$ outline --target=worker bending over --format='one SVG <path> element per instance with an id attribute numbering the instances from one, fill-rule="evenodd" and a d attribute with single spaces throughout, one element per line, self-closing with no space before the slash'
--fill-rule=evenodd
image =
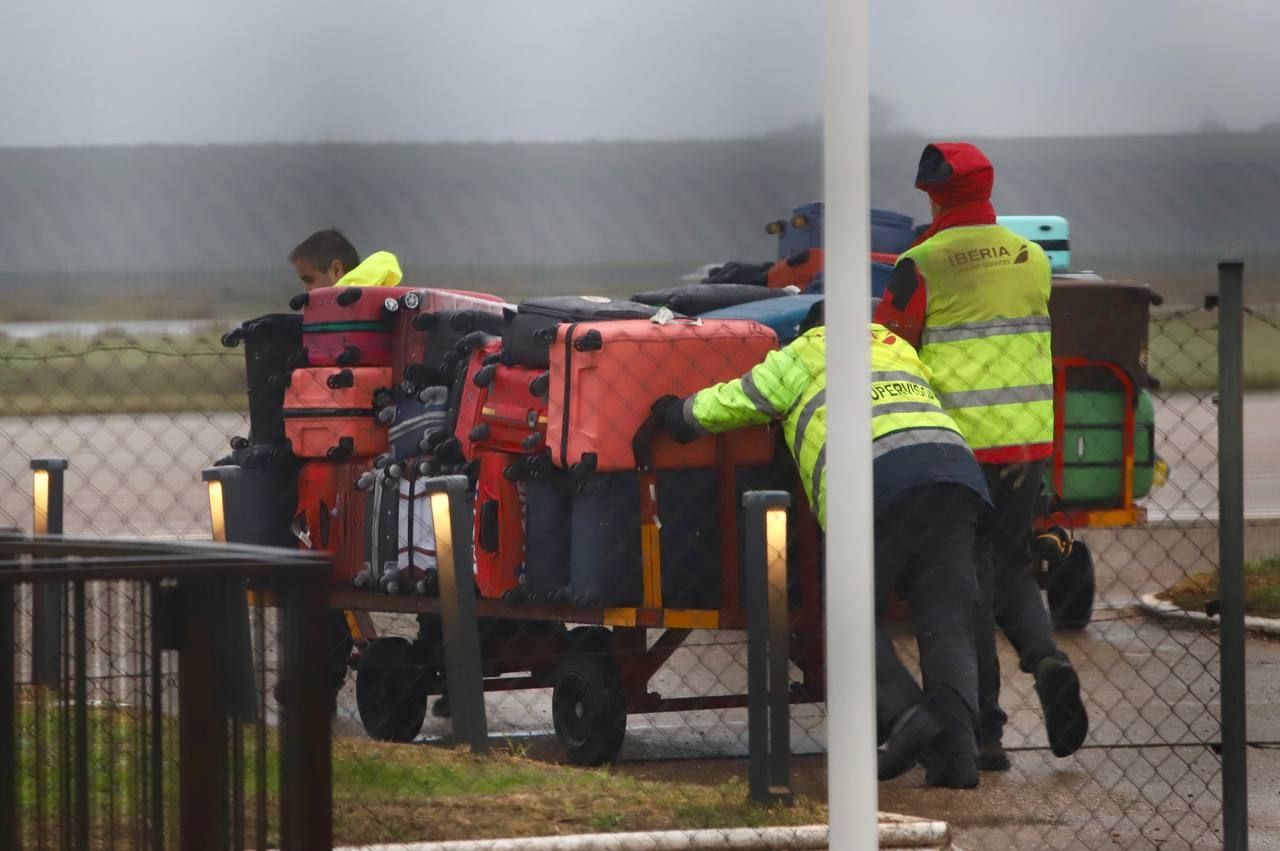
<path id="1" fill-rule="evenodd" d="M 1029 539 L 1046 461 L 1053 451 L 1053 379 L 1048 302 L 1052 278 L 1049 261 L 1039 246 L 998 225 L 990 199 L 994 180 L 993 166 L 978 148 L 963 142 L 926 145 L 920 160 L 915 186 L 929 194 L 933 217 L 931 225 L 914 246 L 900 256 L 874 318 L 917 347 L 939 397 L 980 462 L 994 508 L 980 526 L 977 565 L 983 604 L 977 634 L 980 675 L 980 761 L 985 770 L 1007 770 L 1010 764 L 1001 741 L 1007 717 L 999 705 L 1000 676 L 993 630 L 997 623 L 1018 653 L 1021 671 L 1033 674 L 1053 754 L 1062 757 L 1077 751 L 1087 735 L 1088 721 L 1072 664 L 1057 647 L 1038 583 L 1033 575 Z"/>
<path id="2" fill-rule="evenodd" d="M 919 758 L 927 757 L 927 783 L 938 786 L 967 789 L 978 784 L 975 726 L 977 719 L 977 670 L 974 642 L 978 592 L 972 559 L 975 523 L 986 496 L 982 476 L 965 442 L 928 387 L 927 372 L 909 345 L 880 326 L 871 326 L 874 479 L 875 483 L 878 714 L 891 733 L 879 756 L 879 776 L 885 780 L 909 770 Z M 776 351 L 740 379 L 712 386 L 683 400 L 666 396 L 654 405 L 655 414 L 674 438 L 685 443 L 702 436 L 779 419 L 814 513 L 825 531 L 826 484 L 825 327 L 808 330 L 784 349 Z M 903 665 L 880 624 L 890 592 L 898 581 L 913 609 L 924 677 L 923 692 Z"/>
<path id="3" fill-rule="evenodd" d="M 386 251 L 376 252 L 361 262 L 357 251 L 348 239 L 336 228 L 315 232 L 292 250 L 289 260 L 307 291 L 323 287 L 349 286 L 393 287 L 399 284 L 403 276 L 396 256 Z"/>

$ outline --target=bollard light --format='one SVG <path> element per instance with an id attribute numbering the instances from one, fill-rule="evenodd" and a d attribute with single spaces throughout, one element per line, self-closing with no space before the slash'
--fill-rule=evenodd
<path id="1" fill-rule="evenodd" d="M 68 467 L 67 459 L 55 457 L 30 459 L 30 468 L 33 472 L 33 530 L 36 535 L 62 534 L 62 512 L 64 472 Z"/>
<path id="2" fill-rule="evenodd" d="M 447 688 L 452 709 L 451 717 L 455 739 L 470 746 L 473 753 L 485 752 L 488 746 L 487 720 L 485 714 L 484 687 L 475 597 L 474 562 L 471 547 L 473 520 L 467 502 L 469 484 L 466 476 L 445 476 L 422 480 L 425 493 L 429 494 L 437 561 L 441 618 L 444 637 Z"/>
<path id="3" fill-rule="evenodd" d="M 787 594 L 787 510 L 790 505 L 790 494 L 782 491 L 751 491 L 743 496 L 747 532 L 744 571 L 746 590 L 748 645 L 748 728 L 750 797 L 754 801 L 767 804 L 792 802 L 790 767 L 789 618 Z"/>
<path id="4" fill-rule="evenodd" d="M 217 542 L 226 543 L 228 539 L 227 532 L 227 489 L 223 484 L 228 484 L 240 474 L 240 468 L 235 466 L 216 466 L 202 469 L 201 479 L 207 483 L 212 539 Z"/>

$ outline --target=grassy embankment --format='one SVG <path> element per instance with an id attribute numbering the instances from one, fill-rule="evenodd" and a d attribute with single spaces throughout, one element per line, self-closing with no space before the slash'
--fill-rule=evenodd
<path id="1" fill-rule="evenodd" d="M 605 769 L 583 769 L 538 762 L 508 751 L 481 756 L 436 747 L 377 743 L 359 739 L 335 738 L 332 750 L 334 841 L 344 844 L 359 844 L 584 833 L 826 823 L 825 803 L 801 796 L 793 807 L 762 807 L 748 802 L 745 779 L 735 778 L 713 782 L 656 782 Z M 89 779 L 91 834 L 106 844 L 113 831 L 126 836 L 145 806 L 139 726 L 147 721 L 134 710 L 94 708 L 89 711 Z M 18 788 L 22 832 L 33 842 L 41 828 L 55 838 L 60 828 L 61 789 L 58 754 L 61 709 L 46 702 L 38 714 L 31 703 L 20 705 Z M 256 734 L 246 729 L 244 757 L 245 820 L 250 837 L 255 833 L 254 803 L 259 784 Z M 168 743 L 163 782 L 165 800 L 177 802 L 176 721 L 165 718 L 162 734 Z M 277 738 L 274 729 L 268 733 L 265 783 L 269 814 L 278 807 Z M 43 762 L 37 763 L 35 718 L 41 719 Z M 272 815 L 269 842 L 279 842 Z M 177 827 L 170 807 L 168 832 Z"/>

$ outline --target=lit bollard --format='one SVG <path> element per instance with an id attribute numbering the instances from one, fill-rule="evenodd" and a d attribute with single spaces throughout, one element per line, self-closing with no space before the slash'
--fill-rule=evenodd
<path id="1" fill-rule="evenodd" d="M 463 475 L 425 479 L 425 491 L 430 497 L 438 566 L 439 592 L 446 660 L 446 677 L 455 741 L 468 744 L 472 751 L 478 753 L 488 751 L 488 736 L 473 574 L 474 564 L 471 543 L 473 531 L 471 512 L 467 503 L 468 481 Z"/>
<path id="2" fill-rule="evenodd" d="M 219 669 L 219 682 L 223 683 L 228 715 L 247 722 L 256 720 L 257 712 L 250 621 L 245 587 L 223 582 L 218 584 L 217 607 L 213 613 L 214 623 L 219 626 L 214 637 Z M 220 543 L 235 542 L 240 529 L 237 518 L 237 486 L 241 473 L 239 466 L 214 466 L 202 470 L 201 479 L 207 484 L 212 539 Z"/>
<path id="3" fill-rule="evenodd" d="M 52 686 L 59 684 L 61 671 L 62 625 L 65 608 L 65 585 L 57 582 L 41 582 L 35 584 L 32 613 L 32 653 L 33 681 L 38 684 Z M 64 502 L 65 498 L 64 477 L 69 462 L 64 458 L 51 457 L 30 459 L 30 468 L 33 472 L 33 530 L 36 535 L 63 535 Z"/>
<path id="4" fill-rule="evenodd" d="M 744 495 L 743 504 L 746 511 L 745 573 L 748 640 L 749 760 L 750 798 L 758 803 L 791 803 L 790 748 L 789 613 L 787 590 L 787 510 L 790 505 L 790 494 L 780 491 L 753 491 Z"/>

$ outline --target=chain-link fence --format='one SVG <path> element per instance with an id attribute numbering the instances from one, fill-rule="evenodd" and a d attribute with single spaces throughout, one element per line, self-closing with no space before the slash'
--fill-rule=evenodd
<path id="1" fill-rule="evenodd" d="M 677 347 L 682 363 L 628 340 L 564 324 L 545 340 L 545 363 L 515 362 L 482 335 L 431 366 L 420 387 L 385 399 L 386 446 L 409 434 L 404 452 L 383 462 L 332 439 L 335 457 L 307 459 L 291 470 L 288 538 L 335 550 L 335 666 L 334 788 L 338 842 L 356 842 L 825 820 L 821 547 L 805 488 L 779 435 L 764 430 L 680 445 L 658 435 L 650 471 L 635 472 L 636 435 L 656 400 L 740 376 L 771 348 L 743 335 L 707 350 Z M 918 770 L 881 785 L 881 809 L 949 821 L 962 847 L 1206 847 L 1221 835 L 1219 642 L 1215 625 L 1217 550 L 1217 313 L 1203 306 L 1153 309 L 1149 345 L 1134 368 L 1080 365 L 1059 376 L 1066 413 L 1045 484 L 1074 495 L 1040 511 L 1039 530 L 1068 529 L 1072 552 L 1043 563 L 1058 645 L 1076 667 L 1091 725 L 1084 747 L 1065 759 L 1051 755 L 1036 685 L 1003 638 L 999 646 L 1008 771 L 984 771 L 974 792 L 929 788 Z M 32 498 L 29 458 L 67 456 L 67 533 L 195 538 L 209 536 L 208 498 L 198 471 L 233 452 L 228 437 L 248 435 L 244 350 L 225 347 L 218 327 L 174 337 L 10 338 L 0 341 L 0 436 L 14 448 L 1 461 L 0 525 L 30 526 Z M 745 764 L 721 759 L 748 755 L 747 662 L 740 556 L 745 547 L 740 505 L 746 490 L 782 490 L 793 495 L 788 533 L 793 767 L 800 806 L 766 816 L 745 808 Z M 445 542 L 421 481 L 449 471 L 471 476 L 488 732 L 503 754 L 473 777 L 474 760 L 456 752 L 408 748 L 396 742 L 448 742 L 452 727 L 435 567 Z M 1280 328 L 1275 307 L 1257 306 L 1246 319 L 1248 567 L 1251 612 L 1268 612 L 1267 578 L 1280 546 L 1269 519 L 1280 514 L 1266 432 Z M 443 440 L 396 426 L 463 406 L 475 420 Z M 315 377 L 322 396 L 364 387 L 333 387 L 337 366 L 320 376 L 314 368 L 274 391 L 300 401 Z M 543 768 L 545 762 L 596 764 L 616 758 L 620 766 L 608 773 Z M 914 640 L 899 622 L 894 643 L 910 669 L 918 665 Z M 302 510 L 309 495 L 329 491 L 328 520 Z M 1265 672 L 1271 646 L 1250 642 L 1251 674 Z M 468 397 L 422 396 L 427 389 L 457 385 Z M 528 790 L 546 781 L 560 798 L 555 806 Z M 1080 338 L 1105 349 L 1108 335 L 1095 331 Z M 617 803 L 616 813 L 589 802 L 601 797 Z M 362 522 L 344 526 L 340 505 Z M 343 670 L 348 649 L 361 671 Z M 460 322 L 457 340 L 478 330 Z"/>

